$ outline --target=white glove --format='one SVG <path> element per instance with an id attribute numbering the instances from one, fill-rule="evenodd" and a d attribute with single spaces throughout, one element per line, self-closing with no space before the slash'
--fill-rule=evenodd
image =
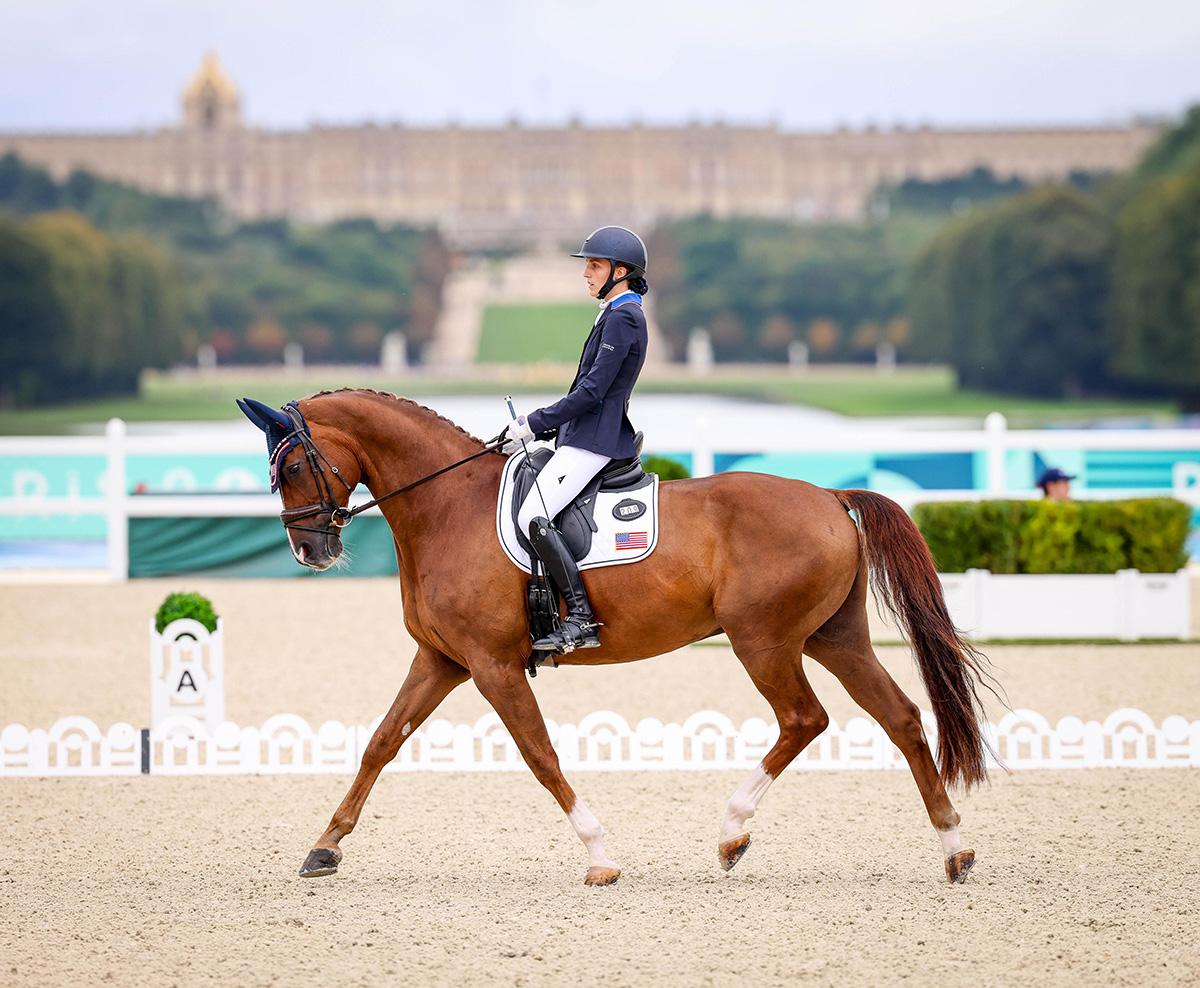
<path id="1" fill-rule="evenodd" d="M 533 440 L 534 434 L 527 422 L 527 416 L 523 414 L 519 414 L 507 427 L 507 431 L 509 439 L 519 442 Z"/>

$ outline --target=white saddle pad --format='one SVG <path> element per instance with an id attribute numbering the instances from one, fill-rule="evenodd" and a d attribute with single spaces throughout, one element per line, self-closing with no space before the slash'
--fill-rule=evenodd
<path id="1" fill-rule="evenodd" d="M 634 491 L 602 491 L 598 494 L 593 517 L 598 529 L 592 535 L 591 547 L 586 557 L 577 563 L 579 570 L 637 562 L 649 556 L 656 546 L 658 537 L 658 498 L 659 478 L 650 474 L 652 482 Z M 523 450 L 510 456 L 502 476 L 497 508 L 497 532 L 500 543 L 509 559 L 526 573 L 531 572 L 529 556 L 517 541 L 512 514 L 513 476 L 517 467 L 526 455 Z M 619 517 L 636 513 L 636 507 L 622 503 L 628 501 L 638 502 L 646 508 L 637 518 Z"/>

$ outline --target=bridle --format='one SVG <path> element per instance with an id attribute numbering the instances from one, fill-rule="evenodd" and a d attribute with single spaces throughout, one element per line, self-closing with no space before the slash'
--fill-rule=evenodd
<path id="1" fill-rule="evenodd" d="M 325 470 L 326 465 L 347 490 L 348 495 L 353 489 L 340 473 L 338 469 L 320 450 L 312 439 L 306 423 L 298 409 L 291 405 L 285 405 L 282 410 L 287 414 L 293 427 L 292 431 L 284 436 L 276 448 L 275 458 L 281 459 L 296 441 L 300 443 L 318 492 L 319 502 L 284 510 L 279 515 L 286 529 L 313 532 L 319 534 L 331 534 L 330 529 L 340 530 L 350 518 L 343 519 L 339 513 L 347 510 L 338 505 L 331 482 Z M 296 521 L 324 514 L 330 513 L 330 520 L 325 529 L 296 525 Z"/>
<path id="2" fill-rule="evenodd" d="M 403 493 L 500 447 L 506 440 L 504 433 L 485 444 L 484 449 L 380 497 L 353 508 L 341 506 L 337 503 L 332 484 L 325 470 L 326 465 L 350 495 L 354 489 L 344 478 L 338 469 L 317 446 L 310 434 L 303 416 L 293 404 L 283 408 L 293 426 L 293 431 L 287 434 L 276 447 L 276 457 L 282 458 L 295 440 L 301 444 L 318 493 L 319 502 L 283 510 L 279 515 L 286 529 L 311 532 L 324 535 L 337 534 L 360 513 L 389 499 Z M 321 515 L 329 513 L 330 520 L 324 529 L 294 524 L 294 522 Z"/>

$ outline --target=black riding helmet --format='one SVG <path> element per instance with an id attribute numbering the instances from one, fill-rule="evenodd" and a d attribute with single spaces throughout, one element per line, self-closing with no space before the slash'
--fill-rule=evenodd
<path id="1" fill-rule="evenodd" d="M 640 237 L 629 229 L 618 226 L 606 226 L 597 229 L 587 237 L 579 251 L 569 256 L 580 258 L 595 258 L 610 260 L 610 273 L 599 293 L 599 299 L 604 299 L 617 282 L 612 278 L 617 265 L 627 267 L 628 273 L 623 280 L 628 280 L 631 288 L 643 295 L 648 288 L 644 278 L 648 262 L 646 246 Z"/>

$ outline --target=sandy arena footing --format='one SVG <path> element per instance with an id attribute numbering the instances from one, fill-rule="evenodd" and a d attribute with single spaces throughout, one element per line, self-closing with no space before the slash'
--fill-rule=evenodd
<path id="1" fill-rule="evenodd" d="M 612 888 L 585 889 L 586 854 L 552 799 L 529 774 L 389 773 L 377 785 L 336 877 L 302 881 L 296 870 L 350 782 L 349 776 L 4 779 L 0 791 L 8 832 L 0 876 L 0 985 L 62 987 L 79 985 L 604 986 L 779 985 L 1182 985 L 1200 982 L 1199 769 L 996 772 L 992 784 L 954 799 L 979 862 L 964 886 L 946 885 L 938 843 L 908 772 L 791 772 L 772 787 L 750 824 L 755 844 L 731 873 L 722 873 L 715 852 L 724 805 L 744 776 L 736 772 L 579 772 L 570 779 L 607 829 L 607 848 L 624 872 Z M 226 619 L 228 716 L 250 724 L 282 711 L 365 724 L 385 707 L 412 655 L 392 581 L 299 582 L 144 582 L 121 587 L 6 587 L 0 595 L 1 721 L 44 727 L 67 713 L 140 724 L 149 716 L 146 620 L 167 590 L 200 587 Z M 1102 718 L 1120 706 L 1138 706 L 1159 722 L 1169 714 L 1200 717 L 1200 645 L 1005 647 L 990 650 L 1012 704 L 1057 717 Z M 628 718 L 679 719 L 708 706 L 737 719 L 770 714 L 728 648 L 695 647 L 648 662 L 613 668 L 546 670 L 534 684 L 545 714 L 563 722 L 606 707 Z M 838 684 L 808 662 L 815 691 L 839 722 L 859 713 Z M 487 708 L 469 685 L 452 696 L 438 714 L 469 723 Z M 925 703 L 906 650 L 892 647 L 880 655 L 915 701 Z M 301 615 L 327 614 L 329 620 L 263 619 L 283 598 Z"/>

